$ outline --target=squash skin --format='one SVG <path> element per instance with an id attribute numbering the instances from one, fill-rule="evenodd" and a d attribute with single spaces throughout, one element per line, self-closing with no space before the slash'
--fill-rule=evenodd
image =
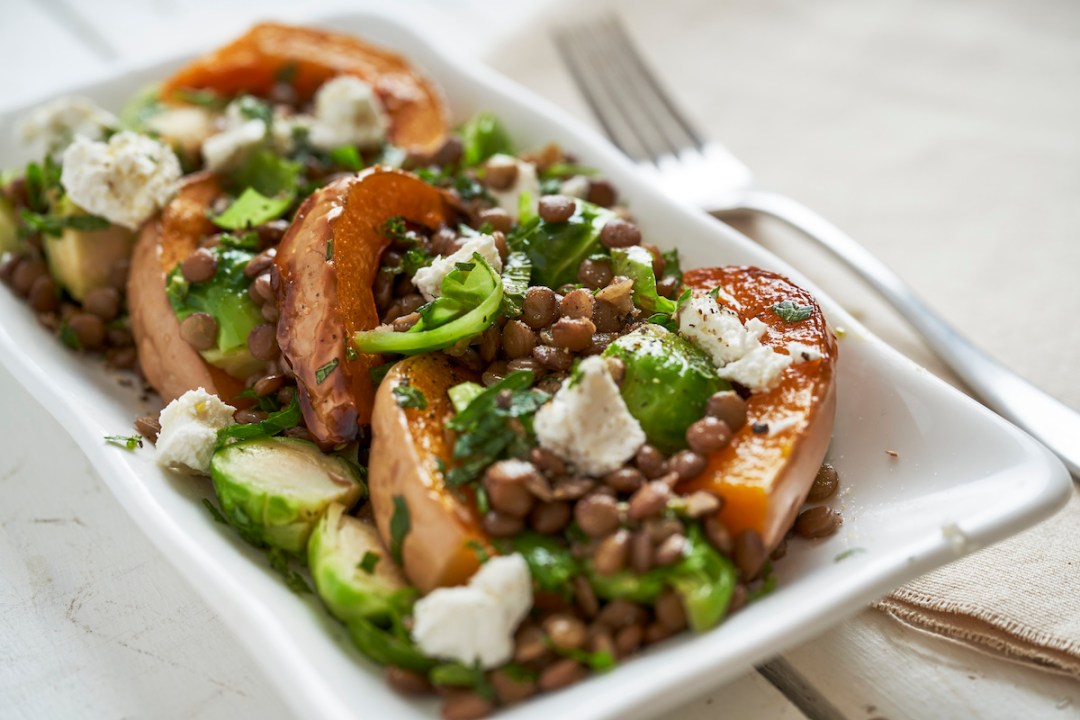
<path id="1" fill-rule="evenodd" d="M 487 547 L 488 540 L 480 525 L 481 519 L 473 504 L 471 493 L 454 494 L 444 483 L 438 465 L 451 463 L 453 439 L 444 426 L 454 413 L 446 390 L 459 383 L 478 380 L 474 373 L 455 366 L 442 353 L 410 357 L 397 363 L 378 386 L 373 417 L 373 437 L 368 476 L 370 500 L 383 543 L 392 548 L 390 525 L 394 510 L 394 496 L 401 496 L 409 509 L 411 528 L 402 545 L 402 566 L 407 579 L 425 594 L 438 587 L 463 584 L 480 566 L 476 552 L 469 546 L 473 541 Z M 399 407 L 392 389 L 406 383 L 421 391 L 428 401 L 425 409 Z"/>
<path id="2" fill-rule="evenodd" d="M 385 220 L 398 215 L 413 223 L 435 229 L 455 218 L 455 208 L 446 194 L 405 171 L 378 166 L 334 182 L 315 192 L 304 201 L 278 247 L 275 262 L 279 278 L 276 290 L 279 302 L 277 338 L 283 357 L 296 376 L 305 423 L 317 443 L 327 449 L 355 440 L 360 426 L 370 425 L 375 392 L 369 372 L 384 361 L 381 355 L 346 351 L 353 333 L 378 327 L 379 319 L 372 290 L 382 254 L 391 241 L 382 231 Z"/>
<path id="3" fill-rule="evenodd" d="M 181 90 L 206 89 L 228 97 L 244 93 L 267 97 L 287 69 L 290 76 L 288 83 L 295 91 L 300 102 L 308 101 L 323 83 L 339 75 L 352 75 L 372 85 L 390 117 L 389 139 L 396 145 L 418 153 L 430 153 L 438 149 L 447 137 L 449 121 L 441 91 L 401 56 L 350 36 L 317 29 L 273 23 L 260 23 L 236 40 L 198 59 L 169 78 L 162 86 L 161 97 L 166 100 L 175 99 Z"/>
<path id="4" fill-rule="evenodd" d="M 127 288 L 127 297 L 133 335 L 143 376 L 167 404 L 189 390 L 201 387 L 228 402 L 244 389 L 243 382 L 208 364 L 193 347 L 180 337 L 179 322 L 166 294 L 165 282 L 167 274 L 199 245 L 200 238 L 216 230 L 205 213 L 221 190 L 216 180 L 210 173 L 200 173 L 187 177 L 175 196 L 162 210 L 158 217 L 143 226 L 133 252 Z"/>
<path id="5" fill-rule="evenodd" d="M 725 498 L 718 517 L 733 535 L 752 529 L 760 534 L 767 549 L 777 546 L 791 526 L 808 493 L 831 439 L 836 407 L 835 367 L 838 351 L 836 339 L 812 295 L 778 274 L 753 267 L 730 266 L 692 270 L 684 273 L 684 283 L 698 296 L 718 287 L 717 301 L 737 312 L 744 323 L 755 317 L 769 327 L 761 343 L 784 353 L 788 342 L 798 342 L 819 350 L 823 359 L 792 363 L 773 388 L 747 398 L 747 424 L 735 433 L 730 444 L 709 457 L 706 469 L 700 476 L 677 486 L 680 493 L 706 489 Z M 769 308 L 787 299 L 812 308 L 809 319 L 788 324 Z M 776 432 L 754 433 L 755 423 L 780 427 Z"/>

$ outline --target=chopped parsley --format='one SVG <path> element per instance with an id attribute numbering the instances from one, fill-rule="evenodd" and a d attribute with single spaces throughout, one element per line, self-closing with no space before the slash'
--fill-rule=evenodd
<path id="1" fill-rule="evenodd" d="M 379 554 L 369 550 L 364 553 L 362 560 L 361 560 L 357 567 L 369 575 L 373 573 L 380 559 L 381 559 Z"/>
<path id="2" fill-rule="evenodd" d="M 801 306 L 790 300 L 785 300 L 771 307 L 770 310 L 782 319 L 787 323 L 793 323 L 803 321 L 809 318 L 812 313 L 812 306 Z"/>
<path id="3" fill-rule="evenodd" d="M 393 498 L 393 512 L 390 522 L 390 530 L 391 540 L 389 549 L 396 563 L 402 564 L 403 543 L 411 528 L 411 520 L 408 506 L 403 496 L 396 494 Z"/>
<path id="4" fill-rule="evenodd" d="M 491 555 L 487 548 L 481 543 L 474 539 L 472 539 L 466 542 L 466 546 L 475 553 L 477 559 L 481 564 L 485 563 L 490 559 Z"/>
<path id="5" fill-rule="evenodd" d="M 271 568 L 281 576 L 290 590 L 297 594 L 309 594 L 313 591 L 300 573 L 292 567 L 292 561 L 290 555 L 279 548 L 270 548 L 267 552 L 267 557 Z"/>
<path id="6" fill-rule="evenodd" d="M 326 379 L 339 365 L 339 359 L 335 357 L 334 359 L 317 369 L 315 373 L 316 384 L 321 385 Z"/>
<path id="7" fill-rule="evenodd" d="M 423 410 L 427 409 L 428 405 L 427 398 L 421 390 L 411 385 L 406 382 L 393 387 L 392 392 L 399 407 Z"/>
<path id="8" fill-rule="evenodd" d="M 104 218 L 92 215 L 52 215 L 35 213 L 24 208 L 21 212 L 22 228 L 23 235 L 30 235 L 38 233 L 52 237 L 60 237 L 65 229 L 71 229 L 79 231 L 97 231 L 109 228 L 111 223 Z"/>
<path id="9" fill-rule="evenodd" d="M 397 215 L 389 218 L 384 222 L 380 229 L 380 234 L 392 240 L 400 241 L 409 239 L 407 225 L 403 216 Z"/>
<path id="10" fill-rule="evenodd" d="M 228 233 L 220 235 L 219 239 L 222 246 L 254 252 L 258 251 L 261 245 L 258 232 L 247 232 L 240 235 L 236 235 Z"/>
<path id="11" fill-rule="evenodd" d="M 211 215 L 210 218 L 215 225 L 227 230 L 241 230 L 264 224 L 281 216 L 292 206 L 294 196 L 291 192 L 268 197 L 252 187 L 248 187 L 225 211 L 217 215 Z"/>
<path id="12" fill-rule="evenodd" d="M 104 440 L 108 443 L 123 447 L 128 450 L 132 450 L 143 447 L 143 439 L 141 435 L 136 434 L 131 436 L 113 435 L 105 436 Z"/>
<path id="13" fill-rule="evenodd" d="M 330 160 L 335 164 L 353 172 L 358 172 L 364 169 L 364 164 L 357 148 L 351 145 L 347 145 L 333 149 L 329 153 Z"/>
<path id="14" fill-rule="evenodd" d="M 270 413 L 265 420 L 257 423 L 243 424 L 235 424 L 219 429 L 217 433 L 217 447 L 222 447 L 232 440 L 241 441 L 269 437 L 276 435 L 287 429 L 298 426 L 302 418 L 302 413 L 297 399 L 295 395 L 289 405 L 283 409 Z"/>
<path id="15" fill-rule="evenodd" d="M 834 562 L 840 562 L 856 555 L 867 552 L 865 548 L 861 547 L 853 547 L 837 554 L 834 558 Z"/>

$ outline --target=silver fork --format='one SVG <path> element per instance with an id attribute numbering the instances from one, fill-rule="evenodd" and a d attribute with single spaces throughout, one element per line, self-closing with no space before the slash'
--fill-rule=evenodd
<path id="1" fill-rule="evenodd" d="M 784 222 L 824 247 L 890 302 L 923 337 L 929 347 L 990 408 L 1027 431 L 1061 458 L 1075 477 L 1080 478 L 1080 415 L 1018 376 L 971 343 L 927 306 L 896 274 L 844 232 L 807 207 L 786 196 L 754 188 L 751 170 L 717 142 L 705 139 L 682 115 L 633 45 L 620 21 L 611 15 L 594 22 L 557 30 L 553 36 L 559 51 L 588 104 L 610 139 L 669 195 L 714 214 L 738 211 L 759 212 Z"/>

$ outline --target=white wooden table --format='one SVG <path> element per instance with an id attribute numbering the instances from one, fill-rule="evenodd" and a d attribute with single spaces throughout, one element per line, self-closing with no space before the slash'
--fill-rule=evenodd
<path id="1" fill-rule="evenodd" d="M 620 10 L 676 95 L 707 131 L 731 146 L 769 185 L 788 191 L 842 224 L 903 275 L 934 305 L 994 354 L 1073 406 L 1080 406 L 1076 299 L 1046 307 L 1040 290 L 1072 282 L 1080 264 L 1080 133 L 1080 7 L 1066 0 L 973 3 L 725 2 L 682 0 L 667 4 L 625 3 Z M 269 685 L 229 632 L 123 513 L 58 423 L 45 414 L 6 371 L 0 374 L 0 718 L 182 718 L 287 717 L 278 690 Z M 1068 718 L 1080 713 L 1080 687 L 1073 681 L 1014 665 L 898 625 L 870 610 L 784 655 L 769 680 L 755 670 L 689 704 L 678 718 Z M 78 5 L 71 0 L 3 0 L 0 17 L 0 104 L 17 104 L 100 73 L 112 62 L 162 56 L 191 45 L 192 38 L 226 39 L 254 19 L 239 0 L 216 0 L 212 16 L 193 0 L 110 0 Z M 587 119 L 545 35 L 546 22 L 577 20 L 595 10 L 574 2 L 464 0 L 448 5 L 405 3 L 418 22 L 462 38 L 461 47 Z M 941 370 L 891 312 L 815 251 L 788 233 L 766 226 L 759 239 L 800 267 L 893 344 L 933 370 Z M 263 0 L 261 16 L 297 17 L 299 3 Z"/>

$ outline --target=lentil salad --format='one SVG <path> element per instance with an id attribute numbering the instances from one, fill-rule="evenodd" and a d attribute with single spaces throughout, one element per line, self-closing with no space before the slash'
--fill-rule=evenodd
<path id="1" fill-rule="evenodd" d="M 445 693 L 447 717 L 469 717 L 578 680 L 684 628 L 707 630 L 769 585 L 768 556 L 782 556 L 784 537 L 811 484 L 802 483 L 792 509 L 753 508 L 725 478 L 743 472 L 732 455 L 786 442 L 797 430 L 769 412 L 793 375 L 819 400 L 830 391 L 835 345 L 812 298 L 785 280 L 754 268 L 725 268 L 680 272 L 677 253 L 648 244 L 610 184 L 555 146 L 518 153 L 495 118 L 481 113 L 453 132 L 402 134 L 392 98 L 353 85 L 352 117 L 374 117 L 384 137 L 339 131 L 322 89 L 348 72 L 315 81 L 271 53 L 273 82 L 240 95 L 223 78 L 230 77 L 227 48 L 207 60 L 214 71 L 173 98 L 161 90 L 144 108 L 127 112 L 128 131 L 104 124 L 92 151 L 108 151 L 125 131 L 156 139 L 162 154 L 147 175 L 169 170 L 166 149 L 186 173 L 136 237 L 104 199 L 93 197 L 52 153 L 4 186 L 22 241 L 4 263 L 3 276 L 65 343 L 124 367 L 137 366 L 176 412 L 136 421 L 142 436 L 162 436 L 175 465 L 212 475 L 220 516 L 285 565 L 306 558 L 318 595 L 399 690 Z M 433 654 L 430 634 L 420 635 L 418 593 L 469 583 L 495 558 L 521 557 L 531 582 L 529 608 L 512 624 L 510 655 L 487 662 L 454 649 Z M 401 484 L 431 489 L 460 531 L 425 543 L 424 501 Z M 162 131 L 162 116 L 195 110 L 210 118 L 202 141 Z M 114 258 L 64 264 L 68 256 L 83 258 L 102 232 L 119 238 Z M 771 379 L 730 370 L 753 353 L 780 368 Z M 378 530 L 347 513 L 368 493 Z M 812 537 L 838 518 L 818 510 L 801 524 Z M 194 449 L 195 428 L 170 431 L 172 417 L 187 417 L 211 443 Z M 725 317 L 719 344 L 706 338 L 712 314 Z M 813 489 L 835 488 L 835 475 L 823 470 Z M 106 279 L 83 284 L 88 268 L 104 266 Z M 287 496 L 285 518 L 264 508 Z"/>

